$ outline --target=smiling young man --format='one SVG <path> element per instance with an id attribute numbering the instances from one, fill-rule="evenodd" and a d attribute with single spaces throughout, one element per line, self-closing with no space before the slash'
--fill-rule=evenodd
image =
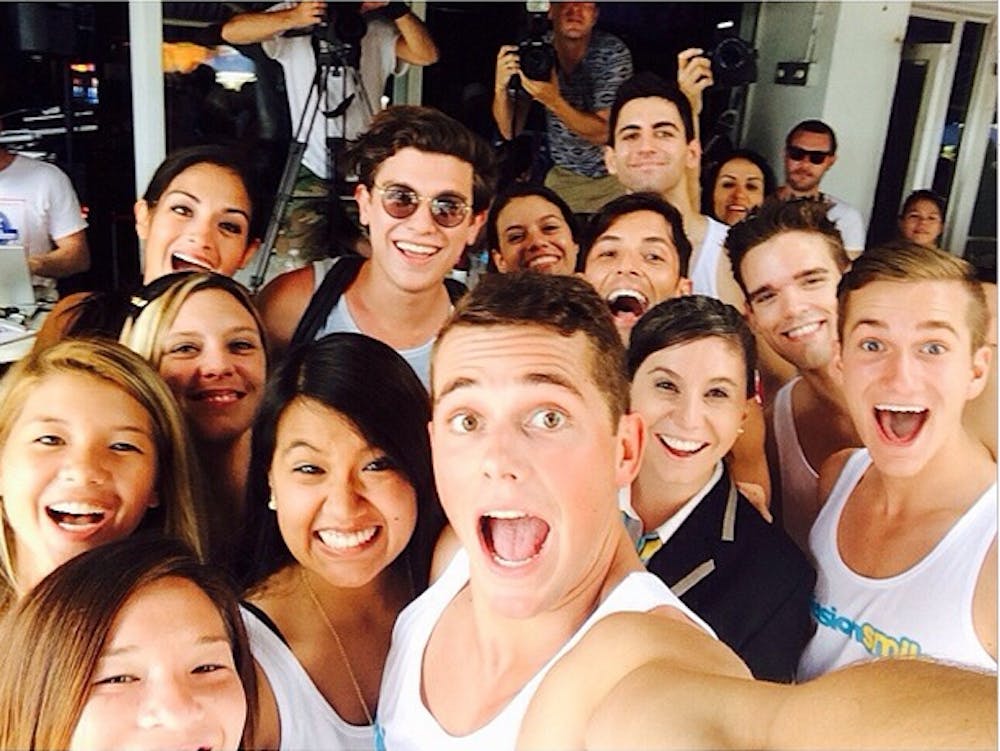
<path id="1" fill-rule="evenodd" d="M 798 374 L 780 388 L 768 404 L 766 444 L 772 492 L 783 527 L 802 549 L 807 549 L 808 532 L 818 510 L 817 485 L 819 469 L 831 454 L 860 443 L 844 402 L 836 370 L 837 334 L 837 285 L 849 263 L 838 230 L 826 216 L 827 204 L 805 199 L 786 202 L 769 198 L 753 216 L 731 228 L 726 244 L 736 279 L 745 295 L 745 316 L 757 336 L 772 352 L 796 369 Z"/>
<path id="2" fill-rule="evenodd" d="M 277 277 L 262 290 L 257 300 L 273 346 L 281 353 L 291 343 L 305 342 L 336 331 L 354 331 L 374 337 L 397 349 L 427 385 L 431 344 L 451 311 L 451 300 L 445 280 L 466 247 L 476 239 L 493 192 L 494 166 L 489 146 L 464 126 L 443 113 L 430 108 L 399 105 L 377 114 L 370 129 L 352 144 L 349 159 L 360 180 L 355 193 L 361 223 L 368 228 L 372 258 L 349 257 L 323 261 Z"/>
<path id="3" fill-rule="evenodd" d="M 836 453 L 821 470 L 820 490 L 825 502 L 809 535 L 809 545 L 817 564 L 818 580 L 812 608 L 818 627 L 800 662 L 799 677 L 809 678 L 857 660 L 883 656 L 925 655 L 996 672 L 997 512 L 996 464 L 986 447 L 962 425 L 963 408 L 985 387 L 991 351 L 985 344 L 987 309 L 982 290 L 967 263 L 942 251 L 911 245 L 871 250 L 857 260 L 841 282 L 839 294 L 843 396 L 865 448 Z"/>
<path id="4" fill-rule="evenodd" d="M 644 430 L 640 416 L 627 412 L 628 390 L 623 348 L 605 303 L 582 279 L 517 271 L 485 278 L 461 301 L 435 344 L 430 432 L 437 488 L 454 533 L 450 545 L 439 545 L 436 583 L 399 615 L 379 697 L 380 749 L 649 748 L 648 728 L 657 747 L 807 747 L 821 742 L 853 748 L 863 739 L 890 745 L 987 745 L 995 741 L 996 681 L 947 668 L 926 665 L 872 666 L 804 688 L 753 682 L 746 667 L 656 577 L 644 571 L 618 514 L 617 493 L 635 478 L 642 458 Z M 867 710 L 894 719 L 871 728 L 860 717 Z"/>
<path id="5" fill-rule="evenodd" d="M 696 134 L 690 102 L 677 86 L 648 71 L 636 75 L 622 84 L 617 93 L 609 118 L 609 140 L 605 150 L 605 160 L 608 170 L 631 192 L 653 192 L 675 207 L 681 213 L 683 230 L 692 248 L 689 275 L 694 293 L 713 296 L 736 306 L 741 303 L 741 294 L 733 279 L 728 260 L 722 250 L 728 227 L 720 222 L 700 213 L 698 197 L 692 197 L 688 183 L 688 172 L 699 167 L 701 147 Z"/>

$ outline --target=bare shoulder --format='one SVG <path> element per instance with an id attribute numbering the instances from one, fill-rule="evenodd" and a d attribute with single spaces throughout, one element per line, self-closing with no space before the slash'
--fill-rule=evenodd
<path id="1" fill-rule="evenodd" d="M 450 525 L 446 525 L 438 537 L 432 558 L 430 576 L 430 583 L 433 584 L 442 575 L 457 553 L 461 545 L 459 539 Z"/>
<path id="2" fill-rule="evenodd" d="M 819 471 L 817 490 L 817 510 L 822 507 L 851 455 L 858 449 L 848 448 L 836 452 L 828 457 L 822 465 Z"/>
<path id="3" fill-rule="evenodd" d="M 278 352 L 286 349 L 299 322 L 307 307 L 315 288 L 315 278 L 313 269 L 311 265 L 279 275 L 266 284 L 256 296 L 255 302 L 263 320 L 271 346 Z"/>
<path id="4" fill-rule="evenodd" d="M 678 609 L 666 607 L 647 613 L 626 612 L 610 615 L 593 626 L 572 650 L 560 659 L 543 680 L 529 707 L 523 723 L 518 747 L 522 749 L 567 748 L 587 748 L 586 737 L 591 730 L 591 718 L 619 683 L 630 674 L 648 664 L 656 663 L 665 674 L 695 672 L 739 680 L 751 678 L 749 670 L 731 650 L 688 620 Z"/>

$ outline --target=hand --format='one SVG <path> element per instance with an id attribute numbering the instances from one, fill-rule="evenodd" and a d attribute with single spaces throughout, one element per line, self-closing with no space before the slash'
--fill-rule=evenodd
<path id="1" fill-rule="evenodd" d="M 31 274 L 41 276 L 40 272 L 43 264 L 39 255 L 29 255 L 27 261 L 28 269 Z"/>
<path id="2" fill-rule="evenodd" d="M 553 109 L 561 98 L 556 70 L 553 68 L 549 81 L 541 81 L 530 79 L 521 74 L 521 83 L 526 92 L 534 99 L 542 104 L 548 109 Z"/>
<path id="3" fill-rule="evenodd" d="M 677 81 L 679 87 L 691 103 L 693 114 L 696 118 L 702 110 L 702 103 L 703 91 L 714 83 L 711 67 L 711 62 L 700 48 L 690 48 L 678 53 L 678 72 Z"/>
<path id="4" fill-rule="evenodd" d="M 290 18 L 294 24 L 293 28 L 302 28 L 311 26 L 325 19 L 327 2 L 307 0 L 297 4 L 291 11 Z"/>
<path id="5" fill-rule="evenodd" d="M 508 89 L 511 77 L 516 74 L 520 76 L 520 70 L 518 48 L 516 45 L 505 45 L 500 47 L 497 56 L 495 76 L 495 92 L 500 93 L 505 93 Z"/>
<path id="6" fill-rule="evenodd" d="M 388 0 L 384 0 L 379 2 L 364 2 L 360 3 L 359 13 L 363 14 L 368 13 L 384 7 L 388 5 Z"/>

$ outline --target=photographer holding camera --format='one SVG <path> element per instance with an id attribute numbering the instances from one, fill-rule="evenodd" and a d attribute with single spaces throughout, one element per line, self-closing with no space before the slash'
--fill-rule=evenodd
<path id="1" fill-rule="evenodd" d="M 294 201 L 291 221 L 286 217 L 283 228 L 308 226 L 306 242 L 294 241 L 305 259 L 327 256 L 327 234 L 324 205 L 334 179 L 328 145 L 331 139 L 354 139 L 368 128 L 374 115 L 381 109 L 380 99 L 389 76 L 402 74 L 408 63 L 422 66 L 434 63 L 438 57 L 438 50 L 425 25 L 401 2 L 330 3 L 309 1 L 281 2 L 262 12 L 238 13 L 223 25 L 221 34 L 226 43 L 241 45 L 260 43 L 265 54 L 282 65 L 293 131 L 305 114 L 316 77 L 318 50 L 325 44 L 334 49 L 335 63 L 327 66 L 327 80 L 319 82 L 322 95 L 311 126 L 307 121 L 308 137 L 293 195 L 309 197 L 307 201 Z"/>
<path id="2" fill-rule="evenodd" d="M 609 200 L 624 193 L 624 189 L 604 166 L 602 149 L 608 138 L 607 118 L 618 86 L 632 74 L 632 55 L 622 41 L 613 35 L 594 28 L 598 15 L 597 3 L 588 2 L 560 2 L 551 4 L 547 17 L 552 21 L 552 32 L 543 32 L 534 21 L 541 20 L 541 14 L 534 14 L 530 35 L 519 45 L 504 45 L 498 51 L 492 112 L 502 137 L 511 141 L 523 128 L 531 101 L 538 101 L 545 107 L 547 141 L 554 165 L 546 176 L 545 185 L 557 193 L 578 213 L 593 213 Z M 547 49 L 552 66 L 544 65 Z"/>

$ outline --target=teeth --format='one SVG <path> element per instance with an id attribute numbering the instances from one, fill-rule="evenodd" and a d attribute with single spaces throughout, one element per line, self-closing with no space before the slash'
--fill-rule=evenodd
<path id="1" fill-rule="evenodd" d="M 877 404 L 875 408 L 881 411 L 905 413 L 921 413 L 927 410 L 924 407 L 909 405 Z"/>
<path id="2" fill-rule="evenodd" d="M 398 241 L 394 244 L 401 250 L 407 253 L 426 256 L 434 255 L 438 249 L 434 247 L 402 241 Z"/>
<path id="3" fill-rule="evenodd" d="M 327 546 L 334 549 L 347 549 L 360 546 L 368 542 L 374 537 L 378 530 L 377 525 L 372 527 L 355 532 L 346 533 L 333 530 L 321 530 L 317 533 L 323 543 Z"/>
<path id="4" fill-rule="evenodd" d="M 217 268 L 210 266 L 204 260 L 178 252 L 173 253 L 173 258 L 180 261 L 182 264 L 194 266 L 209 271 L 217 271 Z"/>
<path id="5" fill-rule="evenodd" d="M 489 518 L 504 519 L 518 519 L 527 517 L 526 513 L 520 511 L 510 510 L 498 510 L 487 512 L 482 515 Z"/>
<path id="6" fill-rule="evenodd" d="M 537 554 L 526 559 L 514 561 L 505 559 L 495 554 L 492 557 L 495 562 L 501 566 L 507 568 L 517 568 L 525 566 L 537 557 Z"/>
<path id="7" fill-rule="evenodd" d="M 65 501 L 52 504 L 47 508 L 57 513 L 71 515 L 104 514 L 104 509 L 94 505 L 83 502 L 75 501 Z"/>
<path id="8" fill-rule="evenodd" d="M 623 288 L 614 290 L 606 297 L 608 302 L 613 302 L 622 297 L 629 297 L 640 301 L 644 305 L 646 304 L 647 300 L 646 296 L 636 290 Z"/>
<path id="9" fill-rule="evenodd" d="M 708 445 L 704 442 L 687 440 L 667 435 L 660 434 L 658 437 L 664 445 L 673 450 L 688 453 L 693 453 Z"/>
<path id="10" fill-rule="evenodd" d="M 196 395 L 197 400 L 213 403 L 228 403 L 236 401 L 240 398 L 238 393 L 234 391 L 221 391 L 219 392 L 211 392 L 207 393 L 203 392 Z"/>
<path id="11" fill-rule="evenodd" d="M 785 334 L 788 338 L 795 339 L 810 335 L 818 331 L 821 325 L 821 322 L 812 322 L 814 323 L 805 324 L 788 330 Z"/>
<path id="12" fill-rule="evenodd" d="M 547 254 L 535 257 L 528 262 L 528 267 L 533 268 L 540 265 L 551 265 L 557 263 L 559 259 L 556 255 Z"/>

